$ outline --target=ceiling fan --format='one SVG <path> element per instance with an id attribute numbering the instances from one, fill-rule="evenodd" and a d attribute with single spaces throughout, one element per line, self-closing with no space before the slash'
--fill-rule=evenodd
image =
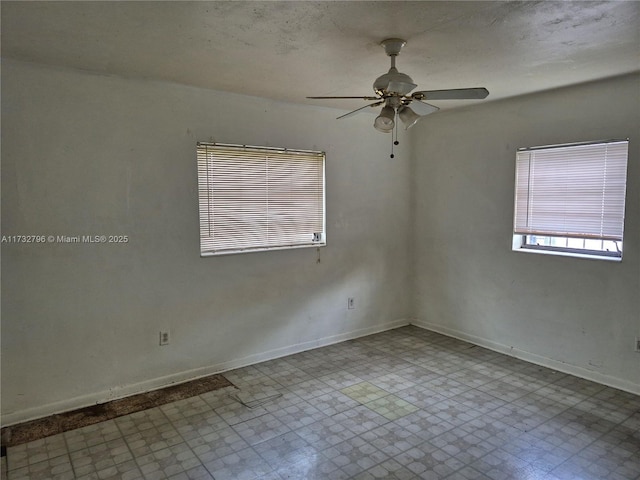
<path id="1" fill-rule="evenodd" d="M 334 96 L 306 97 L 310 99 L 360 99 L 375 102 L 359 108 L 337 118 L 345 118 L 370 107 L 376 107 L 384 104 L 380 114 L 374 121 L 374 126 L 378 131 L 389 133 L 394 130 L 396 114 L 400 119 L 407 130 L 423 117 L 439 110 L 439 108 L 424 101 L 425 100 L 446 100 L 483 99 L 487 97 L 489 93 L 487 89 L 482 87 L 476 88 L 419 91 L 408 95 L 417 86 L 409 76 L 398 71 L 395 65 L 397 57 L 407 41 L 396 38 L 390 38 L 381 42 L 387 55 L 391 58 L 391 67 L 387 73 L 380 76 L 374 81 L 373 88 L 376 96 Z"/>

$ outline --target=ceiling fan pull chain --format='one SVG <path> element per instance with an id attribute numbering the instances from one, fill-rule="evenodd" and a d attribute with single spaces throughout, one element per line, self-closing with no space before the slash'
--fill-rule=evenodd
<path id="1" fill-rule="evenodd" d="M 390 158 L 394 159 L 394 145 L 398 145 L 399 143 L 397 140 L 397 129 L 398 125 L 397 118 L 397 114 L 394 123 L 394 127 L 392 131 L 392 141 Z"/>
<path id="2" fill-rule="evenodd" d="M 394 123 L 395 129 L 395 134 L 394 145 L 399 145 L 398 136 L 398 116 L 399 116 L 396 111 L 396 118 Z"/>

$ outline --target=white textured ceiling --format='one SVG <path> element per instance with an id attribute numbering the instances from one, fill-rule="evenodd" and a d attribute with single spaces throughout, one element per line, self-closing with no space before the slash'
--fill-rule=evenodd
<path id="1" fill-rule="evenodd" d="M 1 2 L 2 27 L 2 57 L 58 65 L 109 74 L 157 79 L 292 102 L 331 106 L 348 110 L 364 105 L 360 100 L 335 101 L 305 100 L 306 95 L 371 95 L 373 79 L 389 70 L 389 60 L 378 42 L 389 37 L 402 37 L 409 42 L 398 59 L 399 70 L 410 75 L 421 90 L 485 86 L 490 92 L 489 100 L 544 90 L 640 70 L 640 1 L 595 2 L 581 1 L 501 2 L 434 2 L 428 1 L 350 2 L 243 2 Z M 471 104 L 479 100 L 431 102 L 441 108 Z"/>

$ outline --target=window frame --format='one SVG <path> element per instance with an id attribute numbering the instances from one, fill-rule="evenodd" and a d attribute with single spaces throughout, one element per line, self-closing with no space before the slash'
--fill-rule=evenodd
<path id="1" fill-rule="evenodd" d="M 197 142 L 197 160 L 200 256 L 204 257 L 248 253 L 306 248 L 326 247 L 326 183 L 325 179 L 326 153 L 321 151 L 219 143 Z M 283 212 L 282 205 L 274 214 L 270 209 L 275 203 L 270 198 L 271 194 L 276 196 L 273 189 L 275 176 L 269 182 L 269 174 L 281 167 L 296 168 L 295 162 L 313 162 L 317 160 L 318 165 L 306 166 L 307 170 L 316 170 L 315 175 L 297 176 L 296 180 L 311 180 L 319 191 L 314 192 L 320 204 L 313 207 L 312 223 L 322 231 L 313 231 L 309 240 L 295 240 L 285 244 L 285 237 L 298 236 L 296 229 L 302 224 L 285 222 L 287 227 L 294 226 L 293 235 L 289 228 L 285 234 L 272 236 L 280 243 L 274 243 L 262 236 L 251 236 L 250 240 L 244 239 L 244 246 L 227 246 L 218 248 L 212 247 L 214 242 L 215 223 L 220 221 L 213 209 L 232 205 L 232 209 L 240 204 L 250 212 L 247 216 L 243 216 L 241 211 L 234 211 L 226 218 L 236 218 L 241 227 L 238 231 L 228 228 L 234 232 L 223 237 L 228 241 L 234 236 L 241 234 L 249 235 L 266 227 L 267 232 L 273 232 L 283 225 L 275 219 L 309 213 L 308 203 L 296 209 L 294 204 L 288 204 Z M 214 187 L 214 174 L 210 168 L 215 161 L 212 157 L 217 149 L 222 165 L 234 167 L 239 171 L 229 176 L 229 183 L 224 184 L 227 189 L 234 190 L 242 200 L 237 200 L 231 204 L 223 203 L 216 204 L 211 197 Z M 252 185 L 251 193 L 242 179 L 246 174 L 240 173 L 243 161 L 253 164 L 254 169 L 249 171 Z M 297 187 L 300 195 L 300 183 L 289 184 L 290 190 L 278 189 L 277 196 L 280 200 L 294 193 Z M 264 188 L 265 197 L 253 196 L 253 185 L 255 180 L 259 189 Z M 257 178 L 255 166 L 264 160 L 264 172 L 260 172 Z M 302 163 L 297 166 L 299 174 L 305 168 Z M 246 229 L 253 222 L 257 229 Z M 280 171 L 280 179 L 285 178 Z M 279 187 L 284 187 L 281 181 Z M 299 199 L 304 200 L 304 194 Z M 248 153 L 243 157 L 242 152 Z"/>
<path id="2" fill-rule="evenodd" d="M 622 139 L 582 142 L 522 148 L 517 149 L 516 158 L 512 250 L 514 251 L 606 260 L 618 262 L 622 260 L 628 165 L 629 139 Z M 605 200 L 606 186 L 611 186 L 607 181 L 607 152 L 606 146 L 610 144 L 624 144 L 624 159 L 616 166 L 623 169 L 624 184 L 621 190 L 618 184 L 617 200 L 621 200 L 616 213 L 611 218 L 618 218 L 619 238 L 611 238 L 602 231 L 599 236 L 591 234 L 588 223 L 586 229 L 573 235 L 568 232 L 564 235 L 542 229 L 529 223 L 531 195 L 540 195 L 541 190 L 534 190 L 535 177 L 531 180 L 531 164 L 536 158 L 520 159 L 520 153 L 544 150 L 548 152 L 558 148 L 570 149 L 577 148 L 568 154 L 569 159 L 583 148 L 605 146 L 605 157 L 598 159 L 604 171 L 602 178 L 602 191 L 601 222 L 611 219 L 604 214 L 609 206 Z M 569 224 L 577 218 L 570 215 L 578 213 L 569 209 L 557 208 L 559 200 L 554 201 L 554 212 L 569 215 Z M 534 243 L 530 237 L 538 237 L 544 243 L 553 243 L 554 239 L 565 241 L 566 246 Z M 568 190 L 580 186 L 589 186 L 589 183 L 569 182 L 561 184 Z M 523 175 L 527 181 L 526 186 L 521 181 L 519 169 L 524 163 L 530 170 Z M 602 249 L 587 248 L 587 241 L 601 241 Z M 522 224 L 522 200 L 526 198 L 526 228 Z M 555 188 L 547 193 L 543 188 L 542 192 L 550 194 L 553 198 L 559 192 Z M 605 249 L 605 242 L 612 243 L 616 250 Z M 593 192 L 585 193 L 585 201 L 593 198 Z M 584 248 L 576 247 L 575 241 L 583 241 Z M 554 170 L 547 166 L 546 175 Z M 566 175 L 569 169 L 558 172 Z M 555 177 L 548 177 L 553 179 L 552 183 L 556 183 Z M 567 197 L 575 201 L 577 197 Z M 592 165 L 586 165 L 587 170 Z M 522 196 L 522 190 L 527 193 Z M 574 245 L 568 246 L 571 241 Z"/>

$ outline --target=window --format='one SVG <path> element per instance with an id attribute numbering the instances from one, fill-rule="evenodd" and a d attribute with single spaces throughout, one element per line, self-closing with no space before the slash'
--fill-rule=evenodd
<path id="1" fill-rule="evenodd" d="M 525 148 L 517 151 L 516 166 L 513 250 L 618 260 L 622 259 L 628 140 Z"/>
<path id="2" fill-rule="evenodd" d="M 220 144 L 197 143 L 198 186 L 200 221 L 200 247 L 202 256 L 305 247 L 314 247 L 326 245 L 325 224 L 324 152 L 319 152 Z"/>

